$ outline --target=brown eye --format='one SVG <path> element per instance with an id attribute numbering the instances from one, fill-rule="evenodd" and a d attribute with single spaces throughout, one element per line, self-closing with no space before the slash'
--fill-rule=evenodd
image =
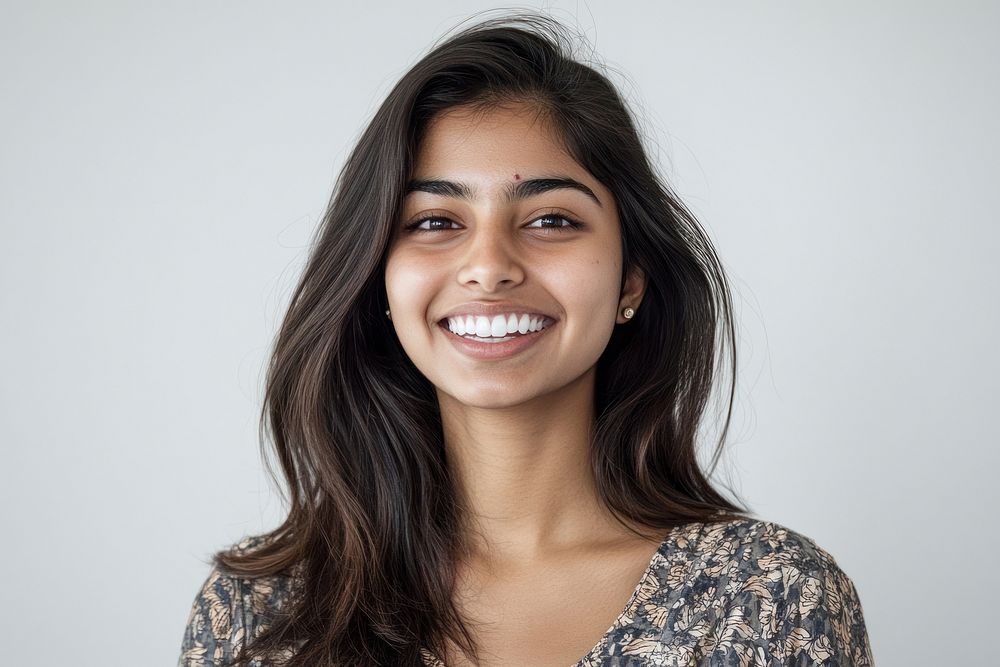
<path id="1" fill-rule="evenodd" d="M 550 230 L 559 231 L 563 231 L 582 228 L 583 224 L 575 220 L 563 215 L 553 214 L 547 214 L 538 218 L 532 222 L 529 228 Z M 538 227 L 532 227 L 535 223 L 542 221 L 549 221 L 562 222 L 567 223 L 564 225 L 545 225 Z"/>
<path id="2" fill-rule="evenodd" d="M 451 219 L 438 216 L 429 216 L 413 222 L 407 225 L 405 229 L 408 231 L 419 232 L 449 231 L 449 228 L 438 226 L 434 223 L 456 224 Z M 421 226 L 425 223 L 430 223 L 426 228 Z"/>

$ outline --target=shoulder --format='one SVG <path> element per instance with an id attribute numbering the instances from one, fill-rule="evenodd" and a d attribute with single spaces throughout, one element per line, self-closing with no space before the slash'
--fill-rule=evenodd
<path id="1" fill-rule="evenodd" d="M 775 522 L 746 520 L 711 526 L 705 533 L 703 546 L 710 549 L 703 574 L 719 577 L 725 603 L 722 621 L 724 636 L 714 650 L 739 655 L 766 655 L 794 661 L 804 659 L 813 664 L 848 665 L 869 665 L 873 663 L 859 595 L 850 577 L 840 566 L 832 554 L 807 535 Z"/>
<path id="2" fill-rule="evenodd" d="M 224 571 L 214 563 L 197 591 L 189 611 L 177 667 L 199 667 L 225 664 L 232 660 L 244 644 L 263 629 L 272 613 L 283 608 L 292 594 L 293 582 L 292 577 L 276 576 L 249 578 L 235 576 Z M 241 539 L 230 548 L 233 553 L 246 553 L 267 541 L 263 536 L 250 536 Z"/>
<path id="3" fill-rule="evenodd" d="M 698 549 L 705 560 L 710 572 L 718 572 L 736 578 L 771 572 L 782 569 L 804 572 L 816 572 L 840 569 L 833 555 L 819 545 L 811 537 L 776 522 L 749 518 L 706 525 L 699 538 Z"/>
<path id="4" fill-rule="evenodd" d="M 731 592 L 751 577 L 783 569 L 793 569 L 803 572 L 814 572 L 838 569 L 838 565 L 831 554 L 806 535 L 774 522 L 751 518 L 742 518 L 724 522 L 695 522 L 679 527 L 668 542 L 661 555 L 663 563 L 685 564 L 689 573 L 702 579 L 712 579 L 726 586 Z"/>
<path id="5" fill-rule="evenodd" d="M 751 519 L 743 519 L 734 521 L 704 525 L 694 548 L 694 554 L 699 562 L 697 570 L 700 578 L 717 582 L 720 594 L 731 600 L 740 596 L 755 595 L 777 601 L 823 589 L 832 596 L 853 588 L 853 583 L 832 554 L 807 535 L 775 522 Z M 838 607 L 842 600 L 832 598 L 827 601 Z"/>
<path id="6" fill-rule="evenodd" d="M 807 535 L 771 521 L 747 518 L 722 522 L 696 522 L 679 527 L 661 551 L 637 593 L 636 604 L 625 617 L 628 622 L 609 636 L 608 655 L 641 656 L 661 664 L 701 664 L 701 660 L 717 664 L 787 665 L 792 664 L 865 666 L 873 664 L 859 599 L 851 581 L 828 551 Z"/>

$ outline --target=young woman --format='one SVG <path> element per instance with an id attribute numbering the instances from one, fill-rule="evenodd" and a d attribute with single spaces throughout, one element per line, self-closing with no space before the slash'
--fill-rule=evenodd
<path id="1" fill-rule="evenodd" d="M 696 460 L 696 432 L 713 384 L 722 341 L 733 347 L 731 302 L 725 277 L 708 237 L 653 170 L 626 106 L 606 77 L 569 56 L 564 28 L 546 16 L 533 14 L 483 21 L 441 42 L 396 84 L 348 159 L 277 340 L 267 382 L 264 413 L 290 494 L 288 518 L 276 529 L 219 552 L 190 612 L 179 665 L 198 665 L 750 665 L 869 665 L 872 661 L 860 601 L 852 582 L 829 553 L 803 534 L 752 516 L 717 493 Z"/>

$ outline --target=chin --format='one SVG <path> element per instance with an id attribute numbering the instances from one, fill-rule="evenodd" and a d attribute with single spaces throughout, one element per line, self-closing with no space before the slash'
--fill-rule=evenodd
<path id="1" fill-rule="evenodd" d="M 465 386 L 456 390 L 438 388 L 440 392 L 446 394 L 454 401 L 466 407 L 482 409 L 501 409 L 514 407 L 536 398 L 534 394 L 525 391 L 523 383 L 513 386 L 507 382 L 501 383 L 477 383 L 476 387 Z"/>

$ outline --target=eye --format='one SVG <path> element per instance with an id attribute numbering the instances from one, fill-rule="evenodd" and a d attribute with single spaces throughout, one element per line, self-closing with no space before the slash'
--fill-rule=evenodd
<path id="1" fill-rule="evenodd" d="M 528 226 L 529 228 L 551 230 L 560 232 L 572 229 L 579 229 L 583 227 L 583 224 L 572 218 L 559 214 L 552 213 L 546 214 L 536 219 Z M 538 227 L 532 227 L 537 222 L 543 221 L 560 221 L 568 224 L 562 225 L 545 225 Z"/>
<path id="2" fill-rule="evenodd" d="M 435 226 L 434 223 L 456 224 L 448 218 L 437 216 L 428 216 L 408 224 L 405 228 L 407 231 L 420 232 L 449 231 L 450 229 L 446 227 Z M 431 223 L 427 228 L 421 227 L 425 223 Z"/>

